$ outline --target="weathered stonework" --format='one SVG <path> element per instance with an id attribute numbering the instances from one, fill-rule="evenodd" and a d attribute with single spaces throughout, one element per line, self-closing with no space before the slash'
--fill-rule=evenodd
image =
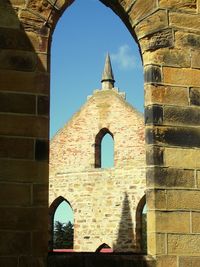
<path id="1" fill-rule="evenodd" d="M 180 116 L 174 121 L 168 120 L 169 126 L 165 124 L 165 110 L 170 114 L 170 107 L 174 113 L 175 108 L 192 106 L 198 114 L 199 107 L 200 73 L 198 58 L 200 45 L 200 0 L 154 0 L 101 0 L 105 5 L 113 10 L 122 20 L 139 46 L 145 70 L 145 104 L 150 111 L 155 109 L 148 107 L 157 105 L 162 107 L 156 109 L 163 111 L 163 122 L 158 124 L 156 111 L 151 113 L 153 117 L 146 126 L 147 132 L 152 133 L 146 146 L 147 156 L 147 166 L 153 169 L 158 167 L 178 169 L 178 173 L 190 170 L 194 171 L 196 183 L 189 188 L 188 180 L 181 190 L 171 171 L 165 172 L 166 184 L 155 177 L 148 183 L 147 194 L 147 202 L 148 208 L 151 212 L 151 221 L 148 220 L 148 253 L 155 258 L 157 267 L 185 267 L 189 266 L 196 267 L 200 264 L 199 230 L 194 213 L 199 211 L 199 206 L 194 206 L 191 200 L 195 194 L 195 201 L 199 203 L 198 192 L 200 187 L 199 140 L 199 126 L 191 119 L 193 125 L 188 128 L 188 116 L 183 121 Z M 50 45 L 52 34 L 58 20 L 73 0 L 58 0 L 58 8 L 53 7 L 53 1 L 41 0 L 1 0 L 0 5 L 0 45 L 1 49 L 0 66 L 0 87 L 1 93 L 9 93 L 10 102 L 3 106 L 0 116 L 0 131 L 2 142 L 6 144 L 6 149 L 0 155 L 1 194 L 0 203 L 1 213 L 15 210 L 16 219 L 14 228 L 10 223 L 10 218 L 0 223 L 0 266 L 18 267 L 31 266 L 45 266 L 47 251 L 48 235 L 47 231 L 48 217 L 47 211 L 48 205 L 48 164 L 46 159 L 48 155 L 47 147 L 49 126 L 48 121 L 47 103 L 49 99 L 49 65 Z M 163 216 L 165 220 L 169 212 L 168 199 L 169 195 L 177 196 L 175 205 L 170 207 L 178 214 L 183 210 L 190 215 L 190 230 L 186 233 L 159 233 L 157 226 Z M 43 220 L 40 216 L 34 217 L 35 223 L 34 228 L 31 221 L 28 230 L 17 223 L 25 208 L 30 209 L 33 214 L 38 210 L 43 210 Z M 44 104 L 45 108 L 35 109 L 35 113 L 30 115 L 33 109 L 27 109 L 27 104 L 23 104 L 26 97 L 31 95 L 29 101 L 38 100 L 41 96 L 46 98 Z M 18 152 L 20 144 L 23 146 L 22 153 Z M 175 230 L 180 221 L 174 221 Z M 188 200 L 187 205 L 182 202 L 182 198 Z M 165 229 L 173 229 L 167 226 L 165 221 Z M 22 96 L 21 101 L 15 94 Z M 162 40 L 166 33 L 166 41 Z M 16 107 L 17 101 L 21 107 Z M 27 67 L 22 66 L 24 61 Z M 175 187 L 171 186 L 175 181 Z"/>
<path id="2" fill-rule="evenodd" d="M 50 199 L 50 205 L 56 199 L 61 196 L 70 203 L 74 212 L 75 228 L 74 247 L 75 251 L 95 251 L 101 244 L 106 243 L 116 251 L 141 251 L 140 237 L 136 230 L 136 210 L 139 202 L 144 195 L 146 187 L 145 176 L 144 122 L 142 115 L 126 102 L 124 98 L 114 89 L 96 90 L 86 103 L 58 133 L 53 138 L 50 145 L 50 187 L 49 191 Z M 114 141 L 114 167 L 106 169 L 102 168 L 95 168 L 95 140 L 98 133 L 105 128 L 112 133 Z"/>

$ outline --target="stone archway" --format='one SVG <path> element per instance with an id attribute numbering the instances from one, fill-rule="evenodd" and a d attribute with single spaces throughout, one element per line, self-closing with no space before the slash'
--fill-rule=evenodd
<path id="1" fill-rule="evenodd" d="M 187 266 L 187 262 L 193 262 L 196 267 L 200 263 L 199 236 L 199 177 L 199 130 L 199 123 L 200 67 L 198 59 L 199 53 L 199 27 L 200 21 L 198 0 L 185 1 L 143 0 L 130 1 L 115 0 L 117 1 L 101 0 L 120 17 L 140 45 L 144 64 L 145 86 L 145 106 L 147 165 L 147 204 L 149 209 L 148 216 L 148 248 L 149 254 L 154 255 L 157 261 L 164 265 L 174 264 L 174 266 Z M 4 0 L 0 6 L 1 17 L 0 24 L 1 43 L 0 70 L 1 103 L 0 108 L 1 125 L 0 130 L 2 148 L 1 157 L 1 184 L 0 191 L 1 199 L 0 206 L 3 217 L 0 223 L 0 228 L 4 237 L 0 242 L 1 251 L 0 262 L 2 266 L 10 264 L 14 266 L 41 262 L 46 257 L 48 234 L 45 229 L 48 223 L 48 113 L 49 91 L 49 46 L 52 33 L 57 21 L 72 1 L 59 0 L 60 10 L 55 8 L 45 0 L 29 0 L 25 5 L 24 1 L 14 1 Z M 170 222 L 181 220 L 181 225 Z M 30 218 L 30 223 L 25 223 L 26 217 Z"/>

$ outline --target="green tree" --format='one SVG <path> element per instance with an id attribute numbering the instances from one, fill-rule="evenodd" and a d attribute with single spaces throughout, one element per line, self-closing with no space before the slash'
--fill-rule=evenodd
<path id="1" fill-rule="evenodd" d="M 73 225 L 70 221 L 66 224 L 62 223 L 58 221 L 56 221 L 54 225 L 54 249 L 72 249 L 73 247 L 73 243 L 74 229 Z"/>

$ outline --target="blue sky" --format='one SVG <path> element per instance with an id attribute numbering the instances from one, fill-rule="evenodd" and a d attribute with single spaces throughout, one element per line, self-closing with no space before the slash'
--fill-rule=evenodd
<path id="1" fill-rule="evenodd" d="M 50 114 L 51 118 L 50 125 L 50 139 L 56 133 L 85 102 L 88 95 L 92 95 L 93 89 L 101 89 L 101 76 L 103 71 L 106 53 L 110 53 L 112 65 L 116 83 L 115 84 L 120 90 L 126 92 L 127 101 L 139 110 L 143 112 L 143 73 L 142 64 L 137 45 L 121 20 L 112 10 L 105 6 L 98 0 L 76 0 L 64 13 L 58 23 L 53 35 L 51 50 L 51 97 Z M 55 219 L 63 217 L 63 212 L 57 212 Z"/>
<path id="2" fill-rule="evenodd" d="M 114 73 L 116 82 L 115 86 L 127 93 L 127 101 L 143 112 L 143 74 L 142 65 L 137 45 L 127 29 L 118 16 L 110 9 L 97 0 L 76 0 L 64 13 L 58 23 L 53 35 L 51 50 L 51 137 L 55 134 L 58 129 L 62 127 L 65 123 L 80 107 L 86 100 L 88 95 L 92 94 L 92 90 L 102 88 L 100 83 L 107 51 L 110 53 Z"/>

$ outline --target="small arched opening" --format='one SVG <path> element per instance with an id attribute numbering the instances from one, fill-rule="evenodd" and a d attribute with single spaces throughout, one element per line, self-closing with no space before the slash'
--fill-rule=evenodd
<path id="1" fill-rule="evenodd" d="M 50 219 L 50 240 L 49 249 L 50 251 L 65 252 L 69 252 L 73 251 L 74 235 L 74 216 L 72 208 L 69 202 L 64 198 L 60 196 L 56 199 L 53 202 L 50 207 L 49 217 Z"/>
<path id="2" fill-rule="evenodd" d="M 140 200 L 137 207 L 136 212 L 136 238 L 137 244 L 139 251 L 145 254 L 147 253 L 147 219 L 146 200 L 146 195 L 144 195 Z"/>
<path id="3" fill-rule="evenodd" d="M 102 244 L 97 248 L 96 252 L 101 253 L 111 253 L 114 251 L 112 249 L 108 244 L 104 243 Z"/>
<path id="4" fill-rule="evenodd" d="M 96 136 L 95 141 L 95 168 L 110 168 L 114 167 L 114 138 L 112 133 L 106 128 L 102 128 Z"/>

